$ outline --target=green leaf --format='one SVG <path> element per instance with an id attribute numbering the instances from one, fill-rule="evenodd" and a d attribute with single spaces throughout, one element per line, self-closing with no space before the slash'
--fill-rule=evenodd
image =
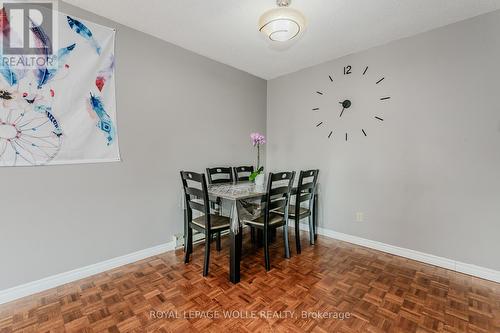
<path id="1" fill-rule="evenodd" d="M 257 171 L 255 171 L 251 173 L 249 177 L 250 182 L 251 181 L 254 181 L 257 176 L 258 174 L 259 176 L 259 172 Z"/>
<path id="2" fill-rule="evenodd" d="M 258 170 L 251 173 L 249 177 L 250 182 L 251 181 L 254 181 L 257 176 L 262 173 L 263 173 L 264 168 L 262 165 Z"/>

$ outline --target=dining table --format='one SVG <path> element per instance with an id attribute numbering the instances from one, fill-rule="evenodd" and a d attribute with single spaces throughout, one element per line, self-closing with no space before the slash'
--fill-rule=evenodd
<path id="1" fill-rule="evenodd" d="M 236 283 L 240 282 L 240 267 L 242 243 L 242 239 L 243 227 L 241 221 L 241 214 L 247 214 L 252 215 L 261 213 L 259 209 L 253 210 L 247 208 L 254 205 L 255 203 L 259 203 L 261 198 L 266 195 L 266 187 L 263 185 L 258 185 L 252 182 L 238 182 L 234 183 L 213 184 L 208 186 L 208 193 L 210 197 L 217 197 L 228 203 L 230 210 L 230 227 L 229 231 L 230 243 L 229 268 L 229 279 L 232 283 Z M 313 202 L 313 222 L 316 227 L 317 221 L 317 195 L 316 193 Z M 297 189 L 295 186 L 292 191 L 292 195 L 296 193 Z M 314 237 L 317 237 L 315 232 Z"/>

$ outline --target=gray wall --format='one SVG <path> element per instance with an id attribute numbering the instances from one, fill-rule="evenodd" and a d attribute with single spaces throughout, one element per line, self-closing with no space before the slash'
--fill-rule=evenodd
<path id="1" fill-rule="evenodd" d="M 0 290 L 171 241 L 174 234 L 183 232 L 179 173 L 180 169 L 203 170 L 206 166 L 254 163 L 255 155 L 248 138 L 252 131 L 265 131 L 266 113 L 266 81 L 195 54 L 147 35 L 62 3 L 60 7 L 61 11 L 105 25 L 117 28 L 116 56 L 117 118 L 120 146 L 123 162 L 106 164 L 16 168 L 2 168 L 0 197 L 2 216 L 0 227 L 0 262 L 2 266 L 0 277 Z"/>
<path id="2" fill-rule="evenodd" d="M 498 11 L 297 72 L 268 82 L 268 165 L 270 169 L 289 169 L 320 168 L 321 196 L 320 226 L 340 232 L 499 270 L 500 236 L 500 36 L 500 12 Z M 351 98 L 354 105 L 340 118 L 339 100 Z M 354 74 L 345 81 L 342 74 L 344 65 L 353 65 Z M 355 222 L 356 212 L 364 212 L 365 222 Z M 393 97 L 389 102 L 382 103 L 377 99 L 385 95 Z M 334 140 L 326 139 L 330 129 L 334 131 Z M 374 85 L 381 76 L 387 77 L 381 85 Z M 350 141 L 344 142 L 345 131 L 350 131 Z M 379 114 L 386 120 L 382 123 L 373 118 Z M 366 65 L 370 66 L 366 76 L 361 75 Z M 326 124 L 318 129 L 314 126 L 323 120 Z M 322 97 L 316 94 L 317 89 L 326 92 Z M 327 78 L 335 73 L 333 85 Z M 361 127 L 366 130 L 368 137 L 362 136 Z M 318 113 L 310 110 L 315 107 L 322 107 Z"/>

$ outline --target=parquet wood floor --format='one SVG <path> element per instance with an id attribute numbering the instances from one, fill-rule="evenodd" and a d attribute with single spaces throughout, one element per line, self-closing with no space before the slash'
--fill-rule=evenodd
<path id="1" fill-rule="evenodd" d="M 153 257 L 20 300 L 0 306 L 0 332 L 246 332 L 495 332 L 500 332 L 500 285 L 454 272 L 320 236 L 316 246 L 304 245 L 301 256 L 293 255 L 289 261 L 283 258 L 281 236 L 272 247 L 271 257 L 272 271 L 265 273 L 262 249 L 255 250 L 245 242 L 241 283 L 234 285 L 228 282 L 228 240 L 224 239 L 222 253 L 213 252 L 208 278 L 202 278 L 203 247 L 195 246 L 192 263 L 184 265 L 181 251 L 172 252 Z M 224 318 L 223 310 L 247 311 L 234 313 L 248 318 Z M 161 315 L 179 318 L 157 318 Z"/>

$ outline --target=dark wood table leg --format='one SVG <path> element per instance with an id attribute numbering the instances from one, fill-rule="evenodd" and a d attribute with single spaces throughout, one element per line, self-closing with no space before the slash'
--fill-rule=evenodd
<path id="1" fill-rule="evenodd" d="M 242 237 L 241 233 L 235 234 L 231 229 L 230 234 L 230 238 L 231 242 L 230 249 L 230 280 L 232 283 L 236 283 L 240 282 L 240 269 L 241 243 Z"/>
<path id="2" fill-rule="evenodd" d="M 238 263 L 242 262 L 241 261 L 241 258 L 243 254 L 242 249 L 243 251 L 243 227 L 244 226 L 240 225 L 239 234 L 239 238 L 237 238 L 238 244 L 237 242 L 238 248 L 238 258 L 239 256 Z"/>
<path id="3" fill-rule="evenodd" d="M 229 273 L 229 278 L 232 283 L 240 283 L 240 261 L 241 257 L 242 237 L 242 229 L 241 225 L 240 225 L 238 234 L 235 234 L 231 228 L 230 231 L 230 260 L 229 264 L 230 268 Z M 237 214 L 237 210 L 236 203 L 234 203 L 235 207 L 233 210 L 233 214 Z"/>

